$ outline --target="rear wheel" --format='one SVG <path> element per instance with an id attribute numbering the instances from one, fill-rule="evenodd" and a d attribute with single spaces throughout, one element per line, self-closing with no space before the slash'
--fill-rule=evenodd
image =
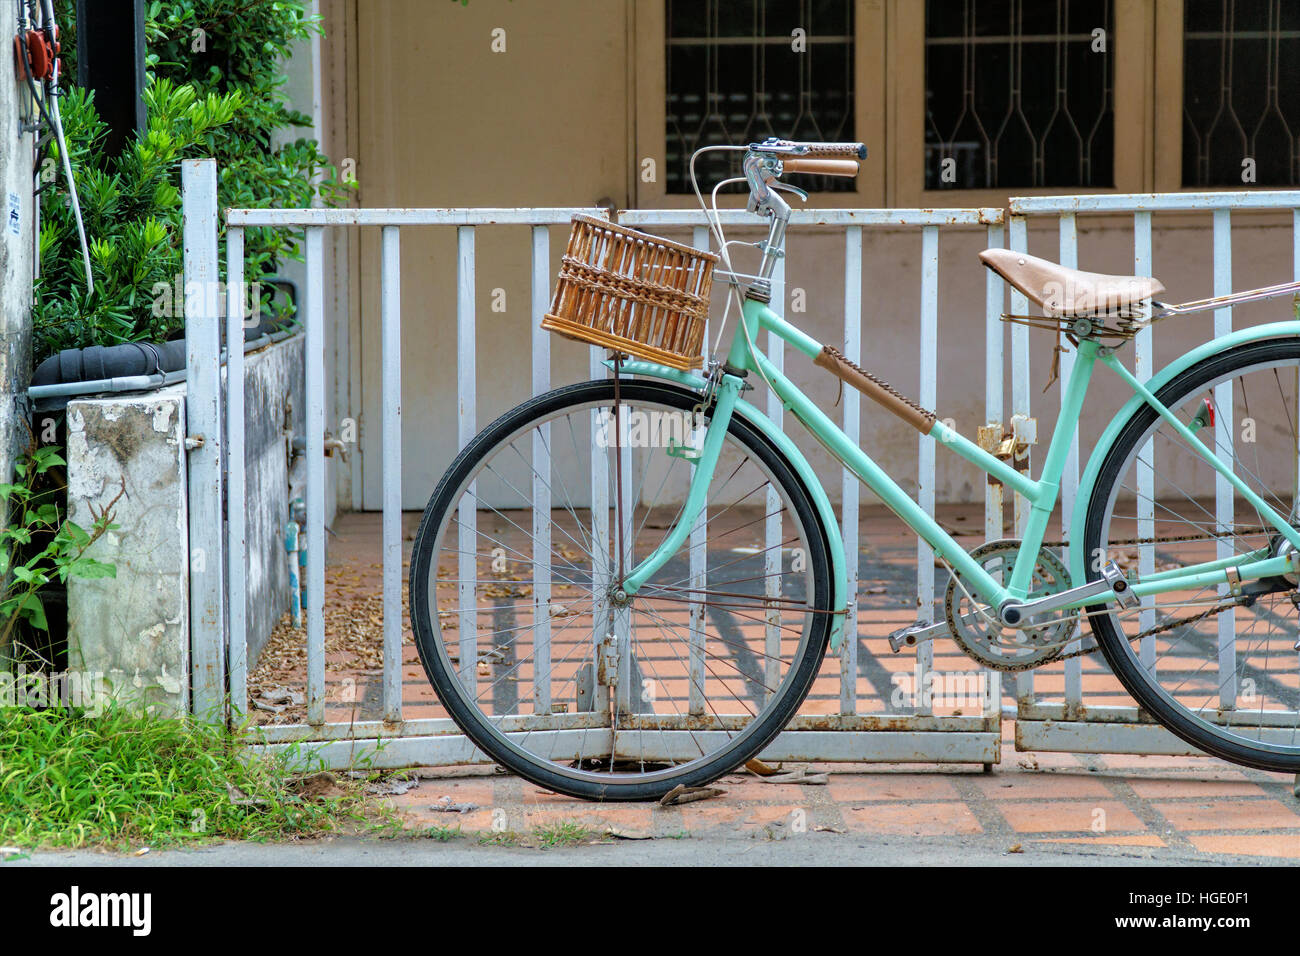
<path id="1" fill-rule="evenodd" d="M 805 699 L 821 664 L 831 624 L 830 562 L 825 535 L 810 496 L 781 453 L 751 425 L 733 416 L 708 493 L 705 517 L 684 547 L 626 602 L 620 596 L 620 577 L 651 553 L 679 518 L 707 417 L 693 415 L 699 394 L 669 385 L 642 381 L 604 380 L 563 388 L 533 399 L 494 422 L 458 455 L 430 501 L 415 540 L 410 575 L 411 615 L 421 660 L 442 704 L 469 738 L 494 761 L 541 786 L 582 798 L 620 800 L 655 799 L 679 784 L 701 785 L 739 766 L 770 743 Z"/>
<path id="2" fill-rule="evenodd" d="M 1092 627 L 1114 673 L 1143 708 L 1178 736 L 1211 754 L 1257 768 L 1288 772 L 1300 771 L 1300 651 L 1296 580 L 1283 578 L 1244 583 L 1239 595 L 1224 584 L 1147 596 L 1132 610 L 1090 607 Z M 1248 557 L 1283 554 L 1290 546 L 1230 484 L 1149 406 L 1143 405 L 1124 426 L 1104 460 L 1090 503 L 1085 529 L 1089 581 L 1100 577 L 1101 562 L 1112 560 L 1144 577 L 1193 564 L 1221 560 L 1229 567 Z M 1159 390 L 1157 397 L 1278 514 L 1296 524 L 1300 339 L 1274 339 L 1241 345 L 1193 365 Z"/>

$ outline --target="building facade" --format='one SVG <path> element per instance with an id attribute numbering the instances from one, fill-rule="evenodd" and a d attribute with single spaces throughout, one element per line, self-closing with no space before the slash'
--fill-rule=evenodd
<path id="1" fill-rule="evenodd" d="M 692 206 L 686 159 L 699 146 L 778 137 L 864 141 L 871 152 L 852 183 L 814 183 L 808 206 L 893 208 L 1003 206 L 1012 195 L 1276 188 L 1300 186 L 1300 5 L 1264 0 L 552 0 L 545 4 L 503 0 L 317 0 L 326 31 L 311 67 L 322 141 L 340 171 L 356 177 L 355 201 L 364 206 L 591 206 L 653 208 Z M 421 509 L 456 448 L 456 235 L 448 227 L 403 231 L 404 507 Z M 371 509 L 380 507 L 379 231 L 332 238 L 332 422 L 356 421 L 361 445 L 338 480 L 340 506 Z M 525 227 L 491 227 L 476 235 L 479 426 L 530 395 L 530 242 Z M 941 234 L 938 413 L 970 436 L 984 422 L 984 230 L 952 229 Z M 919 232 L 908 229 L 869 229 L 864 241 L 863 364 L 911 395 L 918 391 Z M 817 338 L 838 345 L 843 327 L 843 238 L 837 231 L 793 233 L 786 268 L 786 313 Z M 1212 294 L 1209 215 L 1158 215 L 1152 268 L 1176 303 Z M 1291 215 L 1234 213 L 1234 287 L 1246 288 L 1290 280 L 1294 272 Z M 1134 260 L 1131 217 L 1080 218 L 1079 267 L 1128 274 Z M 915 474 L 916 433 L 873 407 L 863 406 L 862 443 L 900 480 Z M 941 503 L 983 500 L 983 474 L 940 452 L 936 492 Z M 1038 393 L 1049 377 L 1054 335 L 1033 333 L 1031 375 L 1041 433 L 1056 415 L 1057 388 Z M 1156 338 L 1156 366 L 1212 335 L 1210 315 L 1163 324 Z M 553 382 L 586 378 L 584 349 L 556 340 Z M 792 376 L 829 407 L 836 401 L 837 381 L 791 362 Z M 1235 310 L 1237 326 L 1288 317 L 1294 304 L 1278 300 Z M 1102 387 L 1082 429 L 1083 452 L 1115 409 Z M 1050 222 L 1030 226 L 1030 252 L 1055 259 L 1058 233 Z M 802 443 L 834 494 L 839 485 L 821 448 Z M 711 160 L 698 167 L 706 191 L 730 168 Z M 557 227 L 550 242 L 556 268 L 565 233 Z"/>

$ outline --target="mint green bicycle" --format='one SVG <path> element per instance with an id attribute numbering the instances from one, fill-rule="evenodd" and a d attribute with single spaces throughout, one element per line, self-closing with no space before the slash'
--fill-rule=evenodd
<path id="1" fill-rule="evenodd" d="M 575 226 L 547 328 L 610 348 L 613 376 L 541 394 L 493 422 L 458 455 L 432 496 L 415 541 L 410 574 L 411 615 L 421 659 L 443 709 L 486 756 L 541 786 L 583 798 L 640 800 L 716 779 L 763 751 L 785 726 L 838 712 L 838 678 L 819 674 L 828 647 L 838 649 L 851 593 L 836 516 L 811 466 L 792 441 L 744 395 L 766 385 L 797 420 L 930 546 L 949 571 L 942 613 L 893 634 L 893 649 L 949 638 L 976 662 L 1001 670 L 1022 670 L 1100 648 L 1118 680 L 1146 711 L 1175 734 L 1212 755 L 1269 771 L 1300 771 L 1300 557 L 1297 475 L 1300 323 L 1289 321 L 1242 330 L 1194 349 L 1144 383 L 1125 369 L 1118 355 L 1139 328 L 1158 318 L 1297 291 L 1294 283 L 1176 307 L 1153 300 L 1164 289 L 1155 279 L 1089 274 L 1005 250 L 988 250 L 980 258 L 1042 308 L 1044 316 L 1006 318 L 1059 328 L 1078 352 L 1038 479 L 948 427 L 937 416 L 779 317 L 767 304 L 790 213 L 783 174 L 855 175 L 864 146 L 771 140 L 740 149 L 750 209 L 766 217 L 769 228 L 756 274 L 736 274 L 713 204 L 718 257 L 593 219 Z M 754 344 L 765 331 L 1027 499 L 1024 536 L 964 550 Z M 1104 431 L 1083 473 L 1065 555 L 1043 546 L 1070 443 L 1097 364 L 1113 372 L 1133 396 Z M 724 352 L 725 316 L 708 366 L 698 371 L 713 263 L 720 260 L 741 315 Z M 1232 422 L 1250 419 L 1259 440 L 1235 440 Z"/>

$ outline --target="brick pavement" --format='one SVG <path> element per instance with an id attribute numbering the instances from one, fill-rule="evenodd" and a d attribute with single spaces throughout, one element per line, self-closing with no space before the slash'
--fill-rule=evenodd
<path id="1" fill-rule="evenodd" d="M 633 804 L 592 804 L 551 793 L 512 776 L 485 769 L 425 770 L 419 786 L 392 800 L 413 828 L 459 828 L 468 835 L 500 829 L 525 834 L 536 828 L 565 823 L 636 837 L 779 838 L 802 831 L 917 838 L 981 836 L 1012 852 L 1036 845 L 1068 844 L 1116 848 L 1166 848 L 1210 860 L 1224 854 L 1300 860 L 1300 801 L 1293 797 L 1290 778 L 1238 768 L 1210 758 L 1169 758 L 1015 753 L 1009 729 L 1003 761 L 994 771 L 895 765 L 809 765 L 829 773 L 826 785 L 770 784 L 749 773 L 730 774 L 717 783 L 723 796 L 675 807 Z M 462 814 L 436 810 L 448 802 L 477 807 Z"/>
<path id="2" fill-rule="evenodd" d="M 1013 720 L 1003 720 L 1002 762 L 994 769 L 869 764 L 812 766 L 830 772 L 828 785 L 770 784 L 749 773 L 732 774 L 720 781 L 724 796 L 678 807 L 620 804 L 600 805 L 571 800 L 483 767 L 423 771 L 421 785 L 393 800 L 413 827 L 452 826 L 469 833 L 491 831 L 495 821 L 515 833 L 564 822 L 636 836 L 777 836 L 801 830 L 916 838 L 973 836 L 1012 846 L 1072 844 L 1125 848 L 1166 848 L 1211 859 L 1223 854 L 1300 860 L 1300 806 L 1290 777 L 1244 769 L 1211 758 L 1016 752 Z M 907 539 L 886 530 L 882 516 L 869 512 L 864 518 L 864 576 L 860 597 L 864 649 L 871 660 L 859 682 L 864 712 L 884 709 L 890 673 L 911 671 L 911 655 L 893 657 L 883 643 L 884 634 L 915 614 L 899 604 L 915 571 L 915 553 Z M 331 544 L 330 603 L 360 602 L 359 618 L 379 619 L 378 514 L 340 515 Z M 331 659 L 329 678 L 332 692 L 349 681 L 359 691 L 350 703 L 333 693 L 328 719 L 374 718 L 380 673 L 342 655 Z M 403 658 L 405 711 L 425 716 L 441 711 L 409 643 Z M 1083 674 L 1084 691 L 1097 703 L 1129 703 L 1101 659 L 1087 658 Z M 953 508 L 939 517 L 950 529 L 970 528 L 969 544 L 981 527 L 976 511 Z M 971 666 L 951 643 L 935 645 L 937 669 L 970 670 Z M 1062 693 L 1063 677 L 1058 666 L 1038 672 L 1035 685 L 1048 697 Z M 476 806 L 466 813 L 442 813 L 434 808 L 446 802 Z M 407 515 L 408 533 L 419 516 Z"/>

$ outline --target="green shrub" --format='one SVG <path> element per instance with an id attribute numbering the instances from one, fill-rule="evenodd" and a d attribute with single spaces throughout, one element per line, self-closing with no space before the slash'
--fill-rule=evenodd
<path id="1" fill-rule="evenodd" d="M 29 633 L 48 639 L 50 628 L 42 595 L 52 586 L 63 587 L 70 577 L 96 578 L 115 577 L 115 566 L 87 556 L 90 548 L 102 535 L 113 529 L 113 507 L 118 499 L 94 515 L 88 530 L 64 518 L 63 488 L 51 481 L 52 473 L 67 465 L 54 445 L 34 445 L 14 466 L 14 482 L 0 484 L 0 656 L 13 653 L 19 627 L 25 627 Z M 44 652 L 48 645 L 42 640 L 39 648 L 24 642 L 15 656 L 21 658 L 35 652 L 39 659 L 24 662 L 43 668 L 54 664 Z"/>
<path id="2" fill-rule="evenodd" d="M 278 131 L 311 124 L 309 118 L 289 109 L 284 101 L 282 63 L 294 43 L 320 29 L 299 0 L 155 0 L 147 8 L 147 128 L 120 156 L 110 157 L 102 150 L 105 128 L 96 111 L 92 94 L 75 88 L 75 20 L 72 0 L 61 0 L 59 18 L 65 26 L 62 117 L 91 252 L 95 291 L 87 295 L 78 236 L 55 146 L 42 165 L 41 276 L 36 285 L 33 320 L 36 362 L 61 349 L 164 339 L 177 333 L 184 321 L 169 305 L 176 299 L 174 284 L 182 271 L 180 159 L 215 157 L 219 172 L 218 199 L 221 207 L 307 206 L 318 193 L 328 204 L 343 194 L 334 171 L 314 140 L 302 138 L 277 146 L 272 143 Z M 279 230 L 251 229 L 246 232 L 246 280 L 253 283 L 275 272 L 282 260 L 299 256 L 301 235 Z"/>
<path id="3" fill-rule="evenodd" d="M 243 100 L 238 92 L 200 97 L 193 86 L 177 86 L 170 80 L 155 78 L 146 92 L 149 128 L 119 158 L 103 164 L 100 149 L 106 127 L 96 115 L 90 93 L 73 88 L 61 105 L 69 155 L 73 163 L 90 251 L 95 290 L 89 294 L 84 283 L 82 258 L 72 209 L 61 200 L 61 189 L 43 203 L 40 248 L 42 274 L 37 284 L 33 323 L 37 361 L 60 349 L 163 339 L 179 325 L 180 319 L 152 307 L 160 283 L 169 286 L 181 270 L 180 228 L 181 208 L 177 163 L 183 156 L 196 154 L 213 131 L 230 122 Z"/>

